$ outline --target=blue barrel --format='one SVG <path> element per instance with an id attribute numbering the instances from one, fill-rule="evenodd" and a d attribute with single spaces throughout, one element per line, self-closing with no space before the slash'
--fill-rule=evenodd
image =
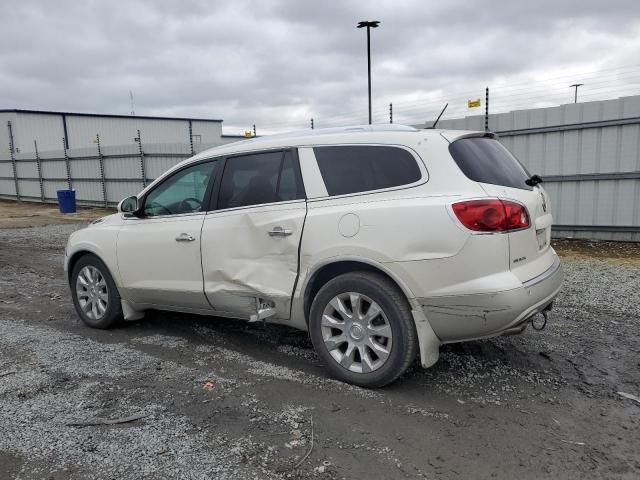
<path id="1" fill-rule="evenodd" d="M 76 213 L 76 194 L 75 190 L 57 190 L 57 197 L 59 205 L 59 209 L 61 213 Z"/>

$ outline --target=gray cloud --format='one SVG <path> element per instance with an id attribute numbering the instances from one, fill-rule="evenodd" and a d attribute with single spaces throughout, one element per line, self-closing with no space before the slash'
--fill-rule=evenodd
<path id="1" fill-rule="evenodd" d="M 318 126 L 367 121 L 365 33 L 354 28 L 359 19 L 380 19 L 383 25 L 372 33 L 374 72 L 374 111 L 378 121 L 386 121 L 386 105 L 393 100 L 397 121 L 419 121 L 430 117 L 446 101 L 450 102 L 449 116 L 467 114 L 465 99 L 481 96 L 485 85 L 491 85 L 495 108 L 523 107 L 567 102 L 572 97 L 568 85 L 576 80 L 586 83 L 581 92 L 585 100 L 640 93 L 640 67 L 636 60 L 640 45 L 640 4 L 636 1 L 513 1 L 509 2 L 333 1 L 319 2 L 285 1 L 254 2 L 161 1 L 25 1 L 0 4 L 0 27 L 4 36 L 0 51 L 0 108 L 25 108 L 114 113 L 129 113 L 129 90 L 134 91 L 137 114 L 204 116 L 224 119 L 229 131 L 235 132 L 255 122 L 262 129 L 305 127 L 312 115 Z"/>

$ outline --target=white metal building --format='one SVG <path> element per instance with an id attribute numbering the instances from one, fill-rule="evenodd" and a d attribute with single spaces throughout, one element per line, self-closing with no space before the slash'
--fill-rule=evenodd
<path id="1" fill-rule="evenodd" d="M 7 153 L 10 149 L 10 138 L 13 138 L 14 153 L 34 153 L 34 140 L 37 141 L 37 148 L 41 152 L 63 149 L 63 137 L 66 149 L 95 147 L 96 135 L 100 134 L 100 144 L 105 147 L 134 144 L 140 129 L 143 143 L 150 144 L 188 143 L 213 145 L 227 143 L 238 138 L 222 135 L 222 120 L 214 119 L 140 116 L 112 115 L 12 109 L 0 110 L 0 124 L 3 130 L 0 134 L 0 152 Z"/>

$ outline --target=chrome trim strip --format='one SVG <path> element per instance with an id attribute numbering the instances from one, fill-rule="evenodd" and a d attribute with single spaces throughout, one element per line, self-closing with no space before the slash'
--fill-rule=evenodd
<path id="1" fill-rule="evenodd" d="M 539 275 L 523 283 L 523 287 L 528 288 L 536 285 L 542 282 L 548 278 L 555 274 L 560 267 L 561 263 L 559 258 L 560 257 L 556 256 L 553 263 L 551 267 L 550 267 L 545 271 Z"/>

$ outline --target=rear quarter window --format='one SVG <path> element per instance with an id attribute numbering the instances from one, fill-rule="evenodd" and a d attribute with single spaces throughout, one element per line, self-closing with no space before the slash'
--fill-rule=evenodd
<path id="1" fill-rule="evenodd" d="M 473 181 L 522 189 L 533 190 L 524 182 L 531 176 L 514 155 L 510 152 L 497 140 L 485 137 L 465 138 L 454 141 L 450 144 L 449 149 L 451 155 L 458 166 L 467 177 Z"/>
<path id="2" fill-rule="evenodd" d="M 314 153 L 328 193 L 332 196 L 390 188 L 414 183 L 421 179 L 421 173 L 414 157 L 411 153 L 401 148 L 390 146 L 363 146 L 332 146 L 314 147 Z"/>

